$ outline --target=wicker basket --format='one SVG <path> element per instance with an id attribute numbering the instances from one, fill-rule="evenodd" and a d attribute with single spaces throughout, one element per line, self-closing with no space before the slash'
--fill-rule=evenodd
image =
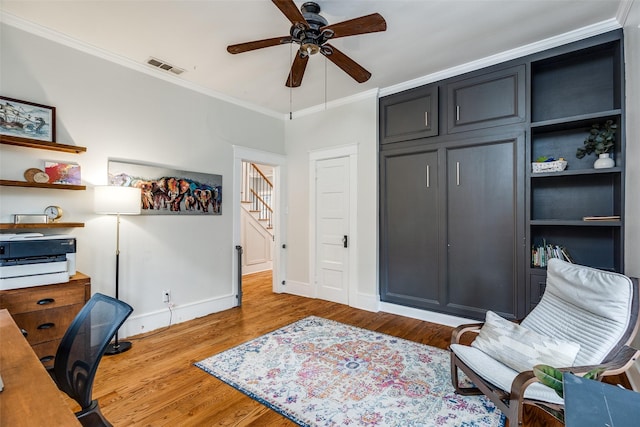
<path id="1" fill-rule="evenodd" d="M 532 162 L 532 173 L 558 172 L 563 171 L 567 165 L 567 161 L 563 160 L 557 160 L 559 161 L 545 162 Z"/>

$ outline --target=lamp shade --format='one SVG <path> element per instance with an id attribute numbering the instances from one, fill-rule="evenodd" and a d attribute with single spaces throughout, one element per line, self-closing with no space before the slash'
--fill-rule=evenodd
<path id="1" fill-rule="evenodd" d="M 135 215 L 140 214 L 141 208 L 141 192 L 139 188 L 132 187 L 112 186 L 96 186 L 94 189 L 94 209 L 96 213 L 105 214 L 124 214 Z"/>

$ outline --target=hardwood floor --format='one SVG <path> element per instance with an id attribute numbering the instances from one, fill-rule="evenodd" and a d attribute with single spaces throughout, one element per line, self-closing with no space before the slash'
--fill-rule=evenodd
<path id="1" fill-rule="evenodd" d="M 134 343 L 132 349 L 123 354 L 103 358 L 94 384 L 93 396 L 98 399 L 105 416 L 116 426 L 294 426 L 295 424 L 194 366 L 193 363 L 310 315 L 319 316 L 445 349 L 449 343 L 452 328 L 386 313 L 373 313 L 330 302 L 271 292 L 271 274 L 267 272 L 245 276 L 243 283 L 244 300 L 242 308 L 235 308 L 128 339 Z M 547 426 L 562 426 L 543 413 L 527 413 L 525 425 L 530 427 Z"/>

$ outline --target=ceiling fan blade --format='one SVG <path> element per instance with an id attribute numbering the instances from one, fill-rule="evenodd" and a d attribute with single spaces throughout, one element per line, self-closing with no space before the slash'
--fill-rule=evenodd
<path id="1" fill-rule="evenodd" d="M 286 82 L 286 87 L 298 87 L 301 85 L 303 76 L 309 59 L 309 55 L 303 56 L 298 53 L 295 58 L 291 68 L 291 70 Z"/>
<path id="2" fill-rule="evenodd" d="M 278 37 L 267 39 L 243 43 L 228 46 L 227 51 L 232 54 L 236 54 L 254 50 L 278 45 L 283 44 L 292 43 L 292 36 L 281 36 L 283 37 Z"/>
<path id="3" fill-rule="evenodd" d="M 302 24 L 308 28 L 308 24 L 305 19 L 300 10 L 295 4 L 292 0 L 271 0 L 278 8 L 289 20 L 294 25 L 298 23 Z"/>
<path id="4" fill-rule="evenodd" d="M 333 38 L 343 37 L 375 32 L 385 31 L 387 27 L 384 18 L 378 13 L 372 14 L 330 25 L 320 28 L 320 31 L 331 30 L 334 32 Z"/>
<path id="5" fill-rule="evenodd" d="M 358 64 L 346 55 L 330 44 L 323 45 L 329 47 L 332 52 L 330 53 L 322 49 L 320 52 L 359 83 L 364 83 L 371 77 L 371 73 Z"/>

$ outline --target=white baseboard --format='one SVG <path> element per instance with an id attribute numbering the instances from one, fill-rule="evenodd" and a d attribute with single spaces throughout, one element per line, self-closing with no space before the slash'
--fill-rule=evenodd
<path id="1" fill-rule="evenodd" d="M 281 292 L 289 293 L 290 294 L 310 298 L 314 298 L 313 293 L 311 286 L 307 283 L 288 280 L 285 280 L 285 285 L 280 285 Z"/>
<path id="2" fill-rule="evenodd" d="M 359 293 L 356 298 L 355 302 L 350 301 L 350 306 L 355 308 L 364 310 L 372 312 L 376 312 L 380 311 L 379 308 L 379 298 L 377 295 L 363 294 Z"/>
<path id="3" fill-rule="evenodd" d="M 124 337 L 128 337 L 151 331 L 168 326 L 171 318 L 171 324 L 175 324 L 190 320 L 210 314 L 226 310 L 237 306 L 237 298 L 233 295 L 210 299 L 184 305 L 178 305 L 173 307 L 172 312 L 168 308 L 138 315 L 132 315 L 119 330 L 119 336 Z"/>
<path id="4" fill-rule="evenodd" d="M 271 270 L 272 270 L 273 266 L 273 264 L 271 260 L 266 262 L 250 265 L 243 265 L 242 268 L 242 272 L 243 276 L 247 274 L 252 274 L 264 271 Z"/>
<path id="5" fill-rule="evenodd" d="M 385 302 L 380 302 L 380 311 L 403 316 L 439 324 L 456 327 L 462 324 L 471 323 L 477 323 L 477 320 L 470 319 L 434 312 L 420 309 L 403 306 Z"/>

